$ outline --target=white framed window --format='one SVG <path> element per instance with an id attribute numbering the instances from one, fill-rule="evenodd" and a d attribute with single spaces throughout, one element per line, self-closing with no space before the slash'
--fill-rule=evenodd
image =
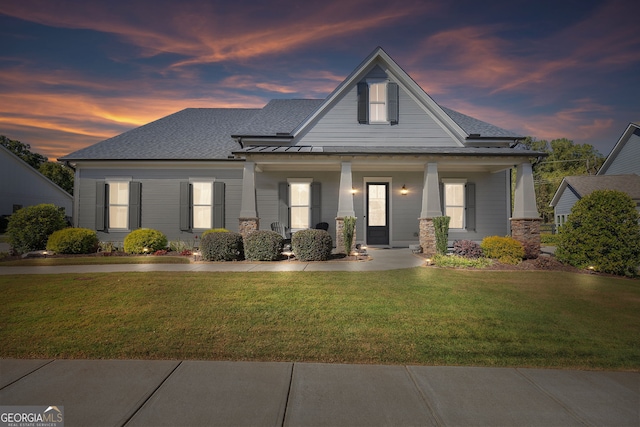
<path id="1" fill-rule="evenodd" d="M 109 190 L 108 197 L 108 228 L 111 230 L 127 230 L 129 227 L 129 198 L 130 181 L 120 180 L 109 180 L 107 182 Z"/>
<path id="2" fill-rule="evenodd" d="M 373 81 L 369 83 L 369 115 L 370 123 L 388 123 L 387 110 L 387 81 Z"/>
<path id="3" fill-rule="evenodd" d="M 192 223 L 194 229 L 208 229 L 212 228 L 213 196 L 213 181 L 202 181 L 194 180 L 191 181 L 192 193 Z"/>
<path id="4" fill-rule="evenodd" d="M 465 188 L 466 180 L 462 179 L 451 179 L 449 180 L 443 180 L 444 215 L 450 217 L 449 229 L 465 229 Z"/>
<path id="5" fill-rule="evenodd" d="M 290 219 L 291 223 L 289 228 L 294 232 L 303 229 L 311 228 L 311 187 L 312 179 L 307 178 L 288 179 L 289 187 Z"/>

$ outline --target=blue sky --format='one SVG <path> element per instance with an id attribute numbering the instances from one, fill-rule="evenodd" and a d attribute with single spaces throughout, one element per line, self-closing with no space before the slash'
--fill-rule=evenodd
<path id="1" fill-rule="evenodd" d="M 439 104 L 513 131 L 541 139 L 567 138 L 592 145 L 606 156 L 630 122 L 640 123 L 640 2 L 628 0 L 482 1 L 405 0 L 401 2 L 370 0 L 278 0 L 274 1 L 218 0 L 128 0 L 96 1 L 6 0 L 0 3 L 0 134 L 30 144 L 33 150 L 53 159 L 188 107 L 260 107 L 273 98 L 324 98 L 379 45 Z"/>

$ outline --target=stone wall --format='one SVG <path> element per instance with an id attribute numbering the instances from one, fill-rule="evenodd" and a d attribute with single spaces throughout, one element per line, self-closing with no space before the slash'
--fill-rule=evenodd
<path id="1" fill-rule="evenodd" d="M 239 218 L 239 232 L 244 238 L 249 234 L 254 231 L 259 230 L 259 218 Z"/>
<path id="2" fill-rule="evenodd" d="M 425 255 L 430 257 L 435 255 L 437 253 L 436 240 L 435 229 L 432 218 L 419 218 L 419 241 L 422 251 Z"/>
<path id="3" fill-rule="evenodd" d="M 540 253 L 541 243 L 540 229 L 541 221 L 540 217 L 535 219 L 511 219 L 511 234 L 514 239 L 522 243 L 525 250 L 525 259 L 537 259 Z"/>
<path id="4" fill-rule="evenodd" d="M 356 231 L 354 228 L 354 236 L 352 246 L 349 252 L 345 251 L 345 246 L 343 234 L 344 226 L 344 217 L 336 217 L 336 253 L 344 253 L 348 255 L 354 250 L 356 242 Z"/>

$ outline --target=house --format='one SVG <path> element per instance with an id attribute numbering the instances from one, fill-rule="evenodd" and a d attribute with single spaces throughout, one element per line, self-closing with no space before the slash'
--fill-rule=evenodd
<path id="1" fill-rule="evenodd" d="M 73 201 L 73 196 L 47 178 L 12 152 L 5 147 L 0 145 L 0 216 L 10 215 L 21 208 L 46 203 L 55 205 L 64 209 L 67 216 L 72 217 Z"/>
<path id="2" fill-rule="evenodd" d="M 596 190 L 615 190 L 625 192 L 632 198 L 640 213 L 640 125 L 630 123 L 595 176 L 570 176 L 563 179 L 550 203 L 554 210 L 555 226 L 560 227 L 565 223 L 573 206 L 578 200 Z"/>
<path id="3" fill-rule="evenodd" d="M 342 228 L 344 217 L 356 217 L 356 241 L 370 246 L 401 247 L 419 243 L 427 254 L 436 251 L 433 218 L 445 214 L 451 217 L 449 239 L 481 240 L 484 236 L 513 234 L 537 253 L 539 249 L 539 215 L 536 208 L 530 159 L 542 154 L 517 147 L 522 136 L 440 106 L 414 82 L 382 48 L 375 49 L 326 99 L 277 99 L 258 109 L 187 109 L 60 158 L 76 168 L 74 225 L 97 230 L 102 241 L 121 241 L 128 232 L 141 226 L 161 230 L 171 240 L 188 240 L 209 228 L 222 227 L 245 234 L 258 229 L 269 229 L 272 222 L 283 222 L 292 232 L 326 222 L 338 249 L 343 249 Z M 517 165 L 517 178 L 513 212 L 511 196 L 511 169 Z"/>

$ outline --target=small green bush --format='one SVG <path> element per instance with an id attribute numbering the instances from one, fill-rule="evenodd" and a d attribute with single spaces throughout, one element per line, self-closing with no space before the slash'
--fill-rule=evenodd
<path id="1" fill-rule="evenodd" d="M 94 230 L 83 228 L 67 228 L 53 232 L 48 240 L 46 247 L 47 250 L 62 254 L 87 254 L 96 252 L 99 246 L 99 242 L 97 234 Z"/>
<path id="2" fill-rule="evenodd" d="M 145 228 L 141 228 L 130 233 L 124 238 L 124 252 L 132 254 L 152 253 L 158 250 L 165 249 L 167 245 L 167 238 L 163 233 L 157 230 Z"/>
<path id="3" fill-rule="evenodd" d="M 343 223 L 343 236 L 345 255 L 350 255 L 353 248 L 355 232 L 356 222 L 356 218 L 349 216 L 344 218 Z"/>
<path id="4" fill-rule="evenodd" d="M 315 229 L 300 230 L 292 235 L 292 249 L 297 259 L 301 261 L 324 261 L 330 258 L 333 245 L 331 236 L 327 231 Z"/>
<path id="5" fill-rule="evenodd" d="M 7 227 L 7 233 L 9 237 L 9 242 L 16 253 L 24 253 L 37 250 L 45 250 L 48 238 L 54 232 L 68 227 L 62 208 L 59 208 L 52 204 L 41 204 L 23 208 L 14 213 L 9 219 Z"/>
<path id="6" fill-rule="evenodd" d="M 283 246 L 284 239 L 279 233 L 268 230 L 257 230 L 247 235 L 244 239 L 244 245 L 245 257 L 247 260 L 258 261 L 275 261 L 280 258 Z"/>
<path id="7" fill-rule="evenodd" d="M 441 216 L 433 218 L 433 223 L 435 231 L 436 243 L 436 249 L 437 253 L 443 255 L 447 253 L 448 249 L 448 233 L 449 229 L 450 217 L 446 216 Z"/>
<path id="8" fill-rule="evenodd" d="M 434 264 L 440 267 L 457 268 L 485 268 L 492 264 L 492 260 L 485 258 L 468 258 L 463 256 L 455 255 L 446 255 L 436 254 L 432 260 Z"/>
<path id="9" fill-rule="evenodd" d="M 210 261 L 231 261 L 242 260 L 244 257 L 243 239 L 241 234 L 234 232 L 212 232 L 207 234 L 201 239 L 200 248 L 203 260 Z"/>
<path id="10" fill-rule="evenodd" d="M 508 236 L 504 237 L 496 236 L 490 236 L 484 238 L 481 243 L 481 248 L 485 257 L 499 260 L 501 262 L 507 264 L 517 264 L 521 262 L 525 255 L 524 247 L 520 242 Z"/>
<path id="11" fill-rule="evenodd" d="M 224 228 L 215 228 L 213 229 L 209 229 L 205 231 L 201 234 L 201 238 L 205 237 L 207 234 L 214 233 L 225 233 L 230 231 Z"/>
<path id="12" fill-rule="evenodd" d="M 559 241 L 555 255 L 562 262 L 581 268 L 592 266 L 597 271 L 619 275 L 637 276 L 640 263 L 640 226 L 638 222 L 639 216 L 632 199 L 626 193 L 610 190 L 595 191 L 579 200 L 573 207 L 566 223 L 560 228 Z"/>
<path id="13" fill-rule="evenodd" d="M 542 233 L 540 234 L 541 240 L 541 244 L 547 246 L 556 246 L 559 242 L 559 234 Z"/>

